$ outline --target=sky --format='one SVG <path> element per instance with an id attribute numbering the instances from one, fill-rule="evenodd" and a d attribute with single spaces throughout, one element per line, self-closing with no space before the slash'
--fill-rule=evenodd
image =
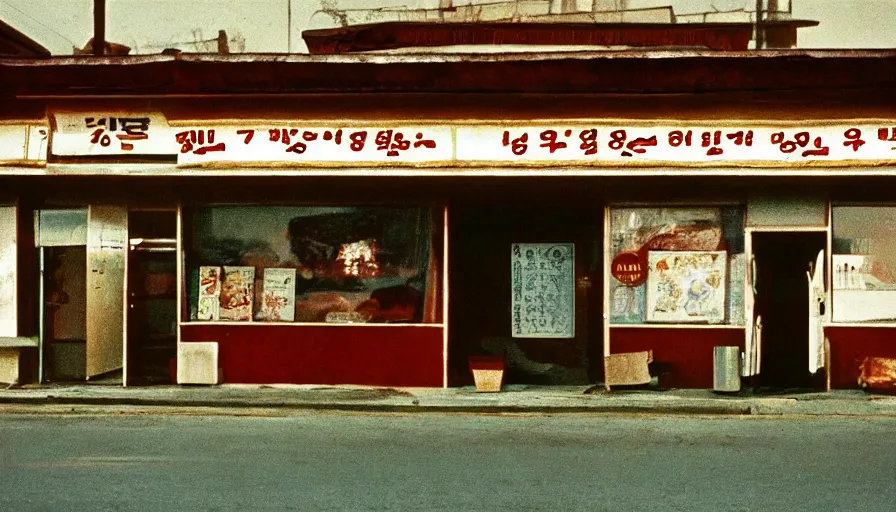
<path id="1" fill-rule="evenodd" d="M 322 6 L 343 9 L 406 6 L 413 8 L 430 8 L 438 6 L 439 0 L 107 0 L 107 40 L 128 45 L 134 49 L 133 53 L 156 53 L 175 44 L 215 38 L 219 30 L 226 30 L 233 50 L 238 52 L 241 41 L 245 52 L 288 53 L 291 33 L 293 53 L 308 52 L 301 38 L 302 30 L 335 26 L 333 18 L 321 12 Z M 818 27 L 800 30 L 798 48 L 896 48 L 896 0 L 792 0 L 794 17 L 821 21 Z M 57 54 L 71 54 L 73 46 L 82 47 L 93 34 L 92 0 L 0 0 L 0 18 Z M 631 7 L 670 5 L 680 14 L 755 6 L 755 0 L 626 0 Z M 292 19 L 289 23 L 288 7 L 291 1 Z M 471 0 L 455 0 L 457 6 Z M 590 4 L 589 0 L 579 0 L 580 4 Z M 472 0 L 475 4 L 491 0 Z"/>

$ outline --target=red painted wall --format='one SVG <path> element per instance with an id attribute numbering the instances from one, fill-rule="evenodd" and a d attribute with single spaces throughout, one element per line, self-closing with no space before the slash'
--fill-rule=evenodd
<path id="1" fill-rule="evenodd" d="M 863 358 L 870 356 L 896 358 L 896 328 L 854 327 L 835 327 L 829 326 L 824 330 L 830 344 L 831 370 L 831 389 L 855 389 L 859 388 L 857 381 L 859 374 L 859 366 Z"/>
<path id="2" fill-rule="evenodd" d="M 182 325 L 182 341 L 217 341 L 219 345 L 219 361 L 225 383 L 356 384 L 360 385 L 418 387 L 443 387 L 443 328 L 436 327 L 392 325 L 384 326 L 323 325 L 319 326 L 259 325 L 197 325 Z"/>
<path id="3" fill-rule="evenodd" d="M 654 362 L 669 364 L 670 374 L 660 378 L 660 386 L 668 388 L 713 388 L 713 350 L 715 346 L 739 346 L 743 351 L 744 339 L 743 329 L 683 328 L 610 328 L 610 353 L 617 353 L 653 350 Z"/>

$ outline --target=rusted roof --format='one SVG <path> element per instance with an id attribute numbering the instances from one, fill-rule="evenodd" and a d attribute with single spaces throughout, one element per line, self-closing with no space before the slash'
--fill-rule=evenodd
<path id="1" fill-rule="evenodd" d="M 46 48 L 28 37 L 11 26 L 0 20 L 0 56 L 9 57 L 50 57 L 50 52 Z"/>
<path id="2" fill-rule="evenodd" d="M 267 54 L 106 57 L 55 57 L 44 59 L 0 59 L 0 95 L 22 97 L 122 96 L 127 97 L 270 95 L 347 92 L 504 93 L 596 94 L 607 93 L 691 93 L 737 91 L 794 91 L 818 89 L 875 90 L 889 94 L 896 86 L 896 51 L 797 51 L 725 52 L 701 51 L 650 51 L 461 55 L 360 55 L 320 56 Z"/>
<path id="3" fill-rule="evenodd" d="M 654 47 L 669 46 L 705 48 L 715 50 L 746 51 L 753 35 L 754 25 L 750 23 L 585 23 L 509 22 L 444 23 L 432 22 L 385 22 L 334 28 L 303 31 L 302 36 L 311 54 L 339 54 L 416 47 L 439 47 L 457 45 L 542 45 Z M 796 28 L 816 26 L 819 22 L 806 20 L 783 20 L 764 24 L 776 32 L 787 32 L 790 39 L 796 42 Z"/>

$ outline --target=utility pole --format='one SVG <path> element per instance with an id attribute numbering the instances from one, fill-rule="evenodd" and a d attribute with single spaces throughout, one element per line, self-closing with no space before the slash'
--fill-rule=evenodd
<path id="1" fill-rule="evenodd" d="M 96 56 L 103 56 L 104 54 L 106 39 L 105 41 L 106 5 L 105 0 L 94 0 L 94 27 L 93 46 L 93 54 Z"/>
<path id="2" fill-rule="evenodd" d="M 763 0 L 756 0 L 756 22 L 755 33 L 756 49 L 758 50 L 763 48 L 764 44 L 764 37 L 763 14 Z"/>
<path id="3" fill-rule="evenodd" d="M 287 24 L 288 46 L 288 53 L 293 53 L 293 45 L 292 22 L 292 0 L 287 0 Z"/>

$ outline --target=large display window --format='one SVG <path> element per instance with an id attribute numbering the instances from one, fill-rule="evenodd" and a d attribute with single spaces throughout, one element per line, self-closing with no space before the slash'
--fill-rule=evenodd
<path id="1" fill-rule="evenodd" d="M 744 209 L 740 206 L 717 206 L 713 207 L 613 207 L 609 213 L 609 303 L 611 325 L 640 324 L 713 324 L 744 325 L 743 295 L 746 266 L 744 251 Z"/>
<path id="2" fill-rule="evenodd" d="M 184 209 L 185 234 L 184 243 L 189 321 L 329 323 L 440 323 L 438 246 L 441 235 L 441 217 L 426 207 L 205 205 Z"/>
<path id="3" fill-rule="evenodd" d="M 832 256 L 832 295 L 833 301 L 832 318 L 833 322 L 896 322 L 896 206 L 834 206 L 832 208 L 833 245 Z"/>

